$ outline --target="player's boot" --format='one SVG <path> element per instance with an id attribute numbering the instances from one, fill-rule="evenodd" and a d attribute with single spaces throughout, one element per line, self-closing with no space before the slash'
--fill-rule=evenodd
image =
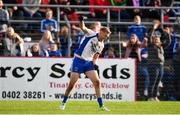
<path id="1" fill-rule="evenodd" d="M 66 103 L 63 103 L 58 107 L 62 110 L 64 110 L 66 106 Z"/>
<path id="2" fill-rule="evenodd" d="M 105 111 L 111 111 L 109 109 L 104 106 L 102 106 L 101 105 L 100 110 Z"/>

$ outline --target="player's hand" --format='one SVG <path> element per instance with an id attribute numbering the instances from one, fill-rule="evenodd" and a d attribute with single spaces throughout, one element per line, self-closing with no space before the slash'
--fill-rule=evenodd
<path id="1" fill-rule="evenodd" d="M 80 15 L 79 17 L 79 21 L 83 21 L 84 19 L 84 17 Z"/>
<path id="2" fill-rule="evenodd" d="M 99 71 L 99 66 L 95 64 L 94 65 L 94 69 L 98 71 Z"/>

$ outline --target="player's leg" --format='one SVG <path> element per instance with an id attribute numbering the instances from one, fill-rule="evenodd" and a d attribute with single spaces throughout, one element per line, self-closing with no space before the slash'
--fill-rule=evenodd
<path id="1" fill-rule="evenodd" d="M 60 104 L 60 109 L 64 110 L 65 109 L 65 105 L 69 97 L 70 96 L 73 89 L 78 80 L 79 76 L 79 73 L 73 72 L 71 72 L 70 81 L 68 86 L 65 92 L 65 93 L 61 106 Z"/>
<path id="2" fill-rule="evenodd" d="M 89 71 L 85 73 L 87 76 L 92 82 L 95 88 L 95 90 L 97 97 L 101 97 L 101 91 L 100 84 L 100 80 L 96 71 L 94 70 L 90 70 L 92 71 Z"/>
<path id="3" fill-rule="evenodd" d="M 101 89 L 101 83 L 99 78 L 98 75 L 97 71 L 93 70 L 90 71 L 88 71 L 85 73 L 87 76 L 92 82 L 95 88 L 95 92 L 96 92 L 97 99 L 99 106 L 102 110 L 109 111 L 111 111 L 105 107 L 104 107 L 102 98 Z"/>

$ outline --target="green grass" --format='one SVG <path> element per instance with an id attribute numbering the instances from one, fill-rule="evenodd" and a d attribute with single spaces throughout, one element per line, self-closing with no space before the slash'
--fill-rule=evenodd
<path id="1" fill-rule="evenodd" d="M 0 101 L 0 114 L 180 114 L 180 102 L 105 102 L 105 105 L 111 110 L 110 112 L 106 112 L 99 110 L 97 103 L 94 101 L 69 101 L 64 111 L 60 110 L 59 107 L 60 102 L 56 101 Z"/>

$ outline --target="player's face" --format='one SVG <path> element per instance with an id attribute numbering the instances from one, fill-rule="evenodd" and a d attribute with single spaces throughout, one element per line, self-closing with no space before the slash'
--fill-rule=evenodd
<path id="1" fill-rule="evenodd" d="M 99 37 L 101 41 L 102 41 L 106 40 L 109 36 L 110 34 L 108 32 L 100 31 Z"/>

